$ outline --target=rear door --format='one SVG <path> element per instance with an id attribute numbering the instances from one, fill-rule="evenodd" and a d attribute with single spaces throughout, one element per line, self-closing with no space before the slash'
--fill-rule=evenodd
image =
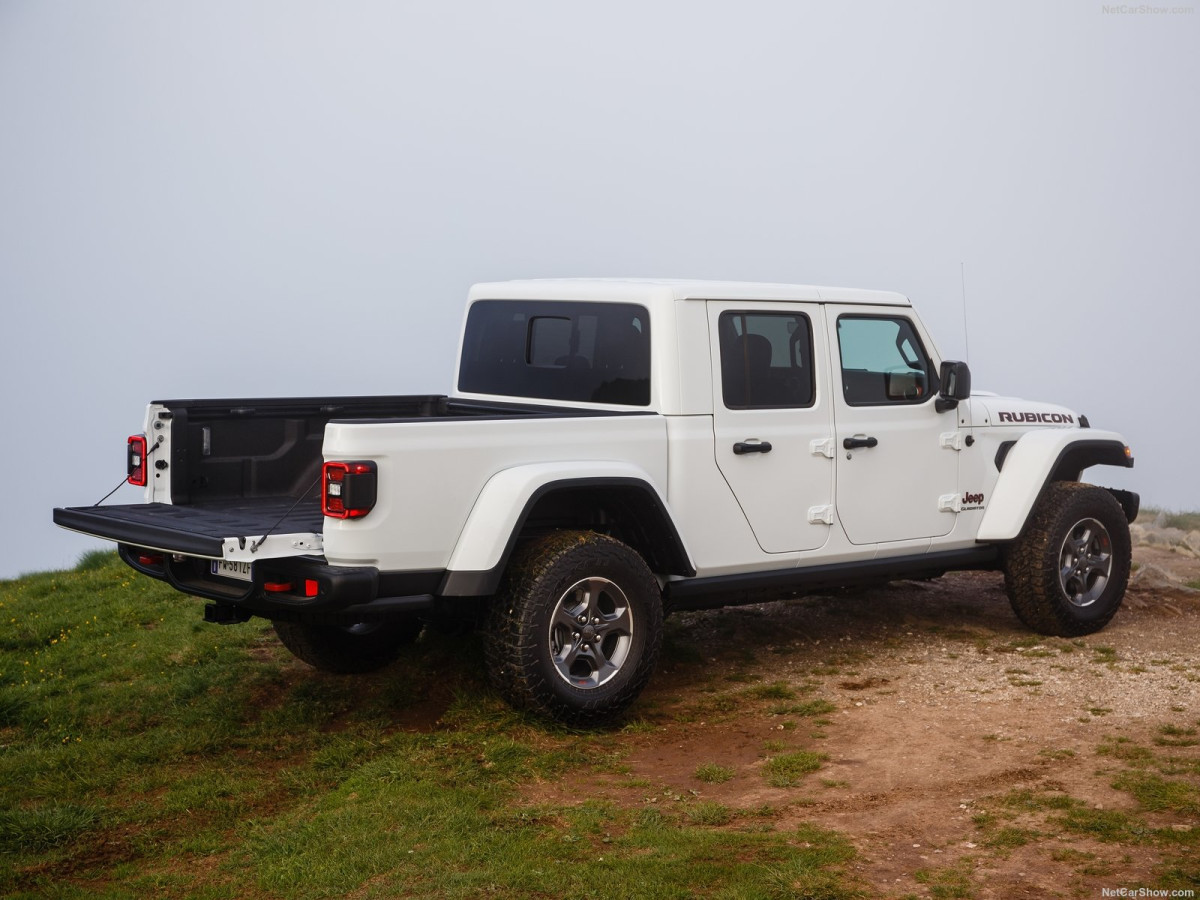
<path id="1" fill-rule="evenodd" d="M 955 431 L 955 417 L 935 412 L 936 371 L 918 322 L 905 307 L 829 306 L 825 307 L 835 380 L 839 381 L 834 410 L 837 446 L 837 514 L 851 542 L 859 545 L 937 537 L 948 533 L 954 527 L 955 515 L 939 509 L 939 498 L 958 493 L 958 452 L 943 443 L 942 434 Z"/>
<path id="2" fill-rule="evenodd" d="M 832 408 L 826 367 L 813 364 L 826 358 L 823 315 L 819 304 L 730 301 L 708 302 L 714 391 L 715 461 L 739 503 L 762 550 L 771 554 L 820 548 L 826 542 L 832 517 Z"/>

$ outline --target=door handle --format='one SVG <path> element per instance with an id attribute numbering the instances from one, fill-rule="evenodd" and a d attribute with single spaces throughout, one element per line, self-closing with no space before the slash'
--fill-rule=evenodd
<path id="1" fill-rule="evenodd" d="M 772 446 L 770 442 L 753 440 L 755 441 L 736 442 L 733 446 L 733 452 L 737 455 L 742 455 L 750 453 L 767 453 L 772 450 Z"/>
<path id="2" fill-rule="evenodd" d="M 875 448 L 878 444 L 878 439 L 873 437 L 848 437 L 843 440 L 843 445 L 844 449 L 849 450 L 861 448 Z"/>

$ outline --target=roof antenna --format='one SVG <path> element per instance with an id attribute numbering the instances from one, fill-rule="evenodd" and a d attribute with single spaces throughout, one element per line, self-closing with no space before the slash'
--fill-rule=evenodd
<path id="1" fill-rule="evenodd" d="M 965 264 L 960 261 L 960 276 L 962 288 L 962 312 L 964 332 L 964 361 L 969 362 L 969 332 L 967 324 L 967 305 L 965 287 Z"/>

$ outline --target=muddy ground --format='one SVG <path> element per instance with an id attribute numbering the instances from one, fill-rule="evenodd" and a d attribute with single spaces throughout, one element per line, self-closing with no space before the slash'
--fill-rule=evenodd
<path id="1" fill-rule="evenodd" d="M 530 788 L 529 802 L 573 804 L 590 797 L 628 806 L 701 810 L 743 826 L 759 821 L 778 827 L 806 822 L 842 832 L 859 851 L 852 872 L 870 892 L 887 897 L 1099 897 L 1107 889 L 1186 885 L 1193 876 L 1177 874 L 1181 850 L 1137 835 L 1146 826 L 1187 834 L 1200 827 L 1195 799 L 1152 812 L 1115 784 L 1140 752 L 1187 762 L 1192 792 L 1200 782 L 1195 730 L 1200 724 L 1200 592 L 1185 586 L 1200 579 L 1200 559 L 1157 546 L 1135 549 L 1135 585 L 1114 621 L 1102 633 L 1075 640 L 1037 637 L 1019 624 L 1010 609 L 999 573 L 956 573 L 931 582 L 903 582 L 854 594 L 806 598 L 673 617 L 661 667 L 618 741 L 627 756 L 617 771 Z M 821 768 L 786 787 L 771 787 L 768 760 L 799 751 L 822 753 Z M 1128 812 L 1141 827 L 1115 826 L 1118 833 L 1063 827 L 1063 817 L 1091 815 Z"/>

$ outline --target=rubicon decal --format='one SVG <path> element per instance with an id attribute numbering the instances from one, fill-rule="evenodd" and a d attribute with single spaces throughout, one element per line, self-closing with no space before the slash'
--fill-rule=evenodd
<path id="1" fill-rule="evenodd" d="M 1002 423 L 1057 424 L 1074 424 L 1075 419 L 1072 415 L 1059 413 L 1013 412 L 1003 412 L 998 412 L 998 421 Z"/>
<path id="2" fill-rule="evenodd" d="M 963 494 L 962 499 L 962 510 L 975 509 L 983 508 L 985 497 L 984 493 L 972 493 L 968 492 Z"/>

